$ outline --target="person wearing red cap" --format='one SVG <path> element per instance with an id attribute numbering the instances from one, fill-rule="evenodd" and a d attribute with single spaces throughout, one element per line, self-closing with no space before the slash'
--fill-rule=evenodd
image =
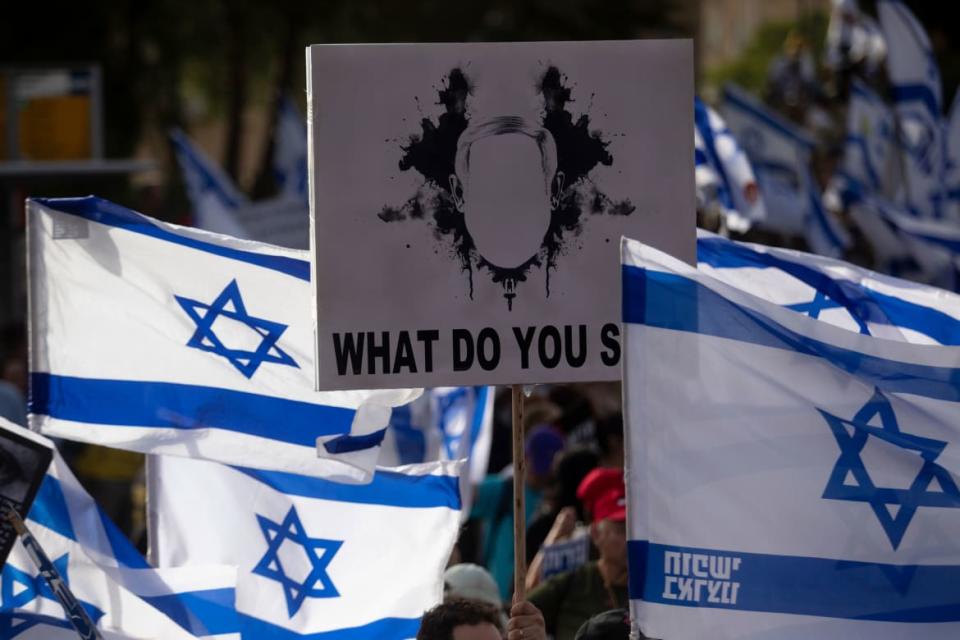
<path id="1" fill-rule="evenodd" d="M 578 629 L 592 616 L 611 609 L 628 608 L 627 575 L 626 512 L 625 489 L 622 470 L 598 467 L 583 479 L 576 494 L 592 517 L 591 539 L 599 554 L 599 558 L 568 572 L 550 578 L 530 593 L 528 599 L 542 612 L 548 632 L 557 640 L 574 640 Z"/>

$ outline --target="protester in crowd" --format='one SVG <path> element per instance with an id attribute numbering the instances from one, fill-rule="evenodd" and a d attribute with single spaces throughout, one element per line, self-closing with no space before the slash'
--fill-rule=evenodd
<path id="1" fill-rule="evenodd" d="M 594 616 L 585 622 L 576 633 L 575 640 L 628 640 L 630 632 L 629 612 L 625 609 L 613 609 Z M 646 637 L 641 633 L 638 640 L 642 640 Z"/>
<path id="2" fill-rule="evenodd" d="M 0 331 L 0 416 L 18 425 L 26 426 L 26 407 L 25 396 L 27 388 L 26 375 L 26 341 L 25 334 L 18 325 L 12 325 Z"/>
<path id="3" fill-rule="evenodd" d="M 592 616 L 612 608 L 626 608 L 628 604 L 627 580 L 626 519 L 625 489 L 622 470 L 597 468 L 588 474 L 579 487 L 578 494 L 586 509 L 592 516 L 591 539 L 599 554 L 599 559 L 547 580 L 529 594 L 529 599 L 543 614 L 547 630 L 558 640 L 573 640 L 578 629 Z"/>
<path id="4" fill-rule="evenodd" d="M 526 582 L 527 590 L 532 589 L 540 583 L 543 577 L 543 547 L 570 540 L 576 529 L 577 523 L 585 520 L 581 504 L 577 497 L 577 489 L 585 476 L 599 465 L 599 457 L 595 452 L 582 446 L 561 452 L 554 461 L 553 481 L 545 494 L 541 508 L 529 523 L 527 530 L 527 560 L 529 564 Z"/>
<path id="5" fill-rule="evenodd" d="M 771 64 L 768 76 L 766 101 L 773 108 L 779 111 L 795 122 L 801 125 L 805 123 L 808 109 L 820 93 L 814 61 L 805 39 L 795 32 L 788 35 L 784 43 L 782 55 L 778 56 Z"/>
<path id="6" fill-rule="evenodd" d="M 474 600 L 455 599 L 443 603 L 426 612 L 422 618 L 420 630 L 416 636 L 417 640 L 503 640 L 504 636 L 508 640 L 546 640 L 543 616 L 530 602 L 522 601 L 514 605 L 511 610 L 511 616 L 504 635 L 496 610 L 493 606 Z"/>
<path id="7" fill-rule="evenodd" d="M 514 565 L 513 554 L 513 508 L 512 467 L 507 467 L 504 473 L 487 477 L 477 488 L 470 518 L 480 518 L 484 523 L 485 532 L 483 550 L 483 563 L 492 574 L 498 585 L 503 600 L 508 600 L 511 592 Z M 525 480 L 525 517 L 528 521 L 539 507 L 543 490 L 549 479 L 554 456 L 564 448 L 564 439 L 556 429 L 549 425 L 540 425 L 529 432 L 525 445 L 527 464 L 527 472 Z"/>
<path id="8" fill-rule="evenodd" d="M 624 442 L 623 419 L 622 413 L 618 412 L 596 421 L 595 429 L 596 441 L 600 457 L 599 462 L 600 467 L 616 469 L 624 469 Z"/>
<path id="9" fill-rule="evenodd" d="M 444 601 L 460 599 L 478 601 L 495 607 L 499 612 L 502 628 L 506 628 L 507 618 L 498 587 L 491 574 L 481 566 L 471 563 L 464 563 L 451 566 L 444 573 Z"/>

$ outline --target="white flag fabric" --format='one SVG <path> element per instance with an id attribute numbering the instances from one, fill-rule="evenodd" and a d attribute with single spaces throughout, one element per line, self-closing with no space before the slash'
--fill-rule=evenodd
<path id="1" fill-rule="evenodd" d="M 309 249 L 309 213 L 306 197 L 297 192 L 290 192 L 285 187 L 277 197 L 251 202 L 219 167 L 201 151 L 193 141 L 180 130 L 171 130 L 170 138 L 184 178 L 192 208 L 194 226 L 210 231 L 248 240 L 254 240 L 289 248 Z M 289 185 L 294 185 L 297 179 L 291 175 Z M 279 153 L 289 154 L 285 146 Z M 282 130 L 288 131 L 289 123 Z"/>
<path id="2" fill-rule="evenodd" d="M 732 241 L 698 229 L 698 268 L 701 272 L 763 299 L 833 325 L 867 335 L 920 344 L 960 345 L 960 296 L 941 289 L 877 273 L 839 260 L 792 250 Z"/>
<path id="3" fill-rule="evenodd" d="M 487 475 L 492 437 L 495 388 L 486 386 L 440 387 L 427 390 L 420 398 L 403 406 L 394 408 L 381 448 L 379 463 L 384 468 L 442 460 L 465 460 L 465 469 L 460 478 L 460 489 L 463 503 L 462 516 L 465 520 L 469 516 L 474 486 L 479 484 Z"/>
<path id="4" fill-rule="evenodd" d="M 942 218 L 945 213 L 945 146 L 942 117 L 942 93 L 940 73 L 929 39 L 921 24 L 904 4 L 898 0 L 880 0 L 877 4 L 879 19 L 888 44 L 887 71 L 892 88 L 899 124 L 903 158 L 908 185 L 904 194 L 907 206 L 915 216 L 925 218 Z"/>
<path id="5" fill-rule="evenodd" d="M 838 172 L 841 177 L 856 184 L 859 189 L 871 193 L 882 194 L 888 181 L 889 167 L 896 142 L 894 113 L 874 91 L 862 81 L 857 78 L 852 78 L 847 114 L 847 129 L 843 159 Z"/>
<path id="6" fill-rule="evenodd" d="M 85 198 L 28 201 L 31 346 L 31 427 L 52 436 L 143 452 L 196 457 L 260 468 L 271 468 L 356 482 L 370 481 L 391 408 L 416 398 L 420 390 L 320 393 L 313 391 L 313 332 L 308 262 L 304 253 L 162 223 L 101 199 Z"/>
<path id="7" fill-rule="evenodd" d="M 90 618 L 106 638 L 143 639 L 180 639 L 202 637 L 237 637 L 238 625 L 234 606 L 235 566 L 211 566 L 161 570 L 152 568 L 79 485 L 59 454 L 55 453 L 54 459 L 25 522 Z M 60 603 L 18 539 L 0 575 L 0 638 L 22 640 L 62 638 L 72 640 L 78 637 Z M 24 437 L 41 438 L 35 434 L 0 420 L 0 426 Z"/>
<path id="8" fill-rule="evenodd" d="M 728 84 L 724 89 L 723 114 L 736 139 L 746 151 L 756 176 L 765 207 L 765 217 L 757 226 L 776 232 L 804 237 L 812 251 L 822 255 L 839 256 L 850 242 L 847 232 L 824 210 L 819 188 L 809 168 L 810 158 L 814 145 L 813 141 L 806 133 L 769 110 L 741 89 Z"/>
<path id="9" fill-rule="evenodd" d="M 424 611 L 442 601 L 442 575 L 458 533 L 460 514 L 457 462 L 441 462 L 378 470 L 371 485 L 346 485 L 289 474 L 228 467 L 208 462 L 167 457 L 151 458 L 148 477 L 151 553 L 160 566 L 188 566 L 194 564 L 227 563 L 238 565 L 237 606 L 244 638 L 296 639 L 369 638 L 396 640 L 415 637 Z"/>
<path id="10" fill-rule="evenodd" d="M 193 225 L 206 230 L 245 239 L 250 239 L 247 230 L 237 214 L 239 209 L 250 204 L 244 194 L 240 192 L 223 170 L 204 154 L 188 136 L 181 129 L 172 129 L 169 135 L 175 156 L 181 169 L 192 210 Z"/>
<path id="11" fill-rule="evenodd" d="M 765 208 L 757 186 L 755 177 L 748 158 L 719 114 L 703 102 L 699 97 L 695 97 L 694 115 L 695 121 L 695 164 L 698 190 L 708 194 L 700 199 L 716 201 L 729 229 L 738 232 L 747 232 L 753 223 L 765 218 Z M 752 202 L 748 197 L 748 192 L 753 194 Z"/>
<path id="12" fill-rule="evenodd" d="M 945 132 L 947 159 L 945 170 L 945 175 L 948 206 L 947 216 L 953 220 L 960 220 L 960 92 L 956 92 L 954 98 L 945 126 Z"/>
<path id="13" fill-rule="evenodd" d="M 632 620 L 647 636 L 672 640 L 715 639 L 837 640 L 853 638 L 946 640 L 960 634 L 960 539 L 955 535 L 960 525 L 960 348 L 910 344 L 862 335 L 798 314 L 729 286 L 635 240 L 623 240 L 624 397 L 627 444 L 628 536 Z"/>
<path id="14" fill-rule="evenodd" d="M 273 162 L 274 176 L 281 193 L 292 199 L 300 199 L 306 208 L 308 204 L 307 156 L 308 152 L 306 120 L 291 99 L 285 96 L 280 98 L 274 137 Z"/>

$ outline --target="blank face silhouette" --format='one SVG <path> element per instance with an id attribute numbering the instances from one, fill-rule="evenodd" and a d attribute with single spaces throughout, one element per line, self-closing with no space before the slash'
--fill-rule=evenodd
<path id="1" fill-rule="evenodd" d="M 451 177 L 451 186 L 457 206 L 464 215 L 464 221 L 477 250 L 486 261 L 500 268 L 514 268 L 523 264 L 538 252 L 550 224 L 556 162 L 552 139 L 546 131 L 527 127 L 517 118 L 504 119 L 507 125 L 481 125 L 479 133 L 465 132 L 458 151 L 457 174 Z"/>

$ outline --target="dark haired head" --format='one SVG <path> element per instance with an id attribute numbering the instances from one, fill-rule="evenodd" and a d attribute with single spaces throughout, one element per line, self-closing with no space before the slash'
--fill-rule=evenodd
<path id="1" fill-rule="evenodd" d="M 457 599 L 452 599 L 441 604 L 426 612 L 422 618 L 421 625 L 416 637 L 417 640 L 453 640 L 454 629 L 460 626 L 474 626 L 488 623 L 502 633 L 498 611 L 492 606 L 475 600 Z"/>

